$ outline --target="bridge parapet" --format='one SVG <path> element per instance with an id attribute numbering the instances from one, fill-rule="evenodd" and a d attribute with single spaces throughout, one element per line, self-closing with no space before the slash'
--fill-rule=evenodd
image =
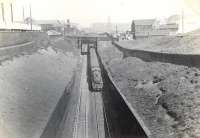
<path id="1" fill-rule="evenodd" d="M 107 36 L 103 35 L 68 35 L 65 37 L 76 39 L 77 41 L 77 45 L 80 50 L 81 48 L 81 54 L 85 53 L 83 54 L 85 54 L 88 52 L 85 50 L 92 46 L 93 47 L 97 48 L 98 42 L 99 41 L 108 41 L 109 39 Z M 85 48 L 85 44 L 86 46 L 88 48 Z"/>

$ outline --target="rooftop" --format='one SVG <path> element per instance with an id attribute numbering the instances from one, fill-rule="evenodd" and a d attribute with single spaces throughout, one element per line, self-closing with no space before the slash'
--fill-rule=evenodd
<path id="1" fill-rule="evenodd" d="M 155 23 L 156 19 L 141 19 L 139 20 L 134 20 L 136 26 L 137 25 L 153 25 Z"/>

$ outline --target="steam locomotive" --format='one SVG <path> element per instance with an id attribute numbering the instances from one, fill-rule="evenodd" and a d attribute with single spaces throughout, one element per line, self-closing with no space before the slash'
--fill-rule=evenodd
<path id="1" fill-rule="evenodd" d="M 89 55 L 90 59 L 89 57 L 90 61 L 89 59 L 90 63 L 90 72 L 89 70 L 90 76 L 89 74 L 90 78 L 90 82 L 91 88 L 93 91 L 101 91 L 103 87 L 103 83 L 101 71 L 98 60 L 95 48 L 93 47 L 89 47 Z"/>

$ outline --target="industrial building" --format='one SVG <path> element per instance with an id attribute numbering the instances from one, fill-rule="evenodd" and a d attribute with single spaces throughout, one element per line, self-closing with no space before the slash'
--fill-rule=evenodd
<path id="1" fill-rule="evenodd" d="M 20 7 L 20 10 L 16 3 L 16 0 L 0 0 L 0 29 L 1 31 L 10 30 L 41 30 L 41 27 L 33 24 L 28 24 L 24 22 L 24 9 L 22 8 L 23 6 Z M 15 11 L 21 11 L 21 20 L 15 20 L 16 16 Z M 31 9 L 29 15 L 30 17 L 31 11 Z"/>

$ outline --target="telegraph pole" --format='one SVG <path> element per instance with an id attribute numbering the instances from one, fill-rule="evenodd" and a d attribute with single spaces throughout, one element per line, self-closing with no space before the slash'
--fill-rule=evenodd
<path id="1" fill-rule="evenodd" d="M 65 29 L 66 23 L 64 19 L 63 31 L 63 37 L 65 41 Z"/>
<path id="2" fill-rule="evenodd" d="M 184 33 L 184 9 L 182 7 L 182 19 L 181 17 L 182 23 L 182 33 Z"/>
<path id="3" fill-rule="evenodd" d="M 1 3 L 2 16 L 3 23 L 4 21 L 5 23 L 5 16 L 4 5 L 5 4 Z"/>
<path id="4" fill-rule="evenodd" d="M 11 16 L 11 21 L 13 24 L 13 6 L 11 2 L 10 4 Z"/>
<path id="5" fill-rule="evenodd" d="M 22 7 L 22 13 L 23 17 L 23 21 L 24 23 L 25 19 L 24 7 Z"/>
<path id="6" fill-rule="evenodd" d="M 31 31 L 32 29 L 32 11 L 31 4 L 29 5 L 30 13 L 30 21 Z"/>

